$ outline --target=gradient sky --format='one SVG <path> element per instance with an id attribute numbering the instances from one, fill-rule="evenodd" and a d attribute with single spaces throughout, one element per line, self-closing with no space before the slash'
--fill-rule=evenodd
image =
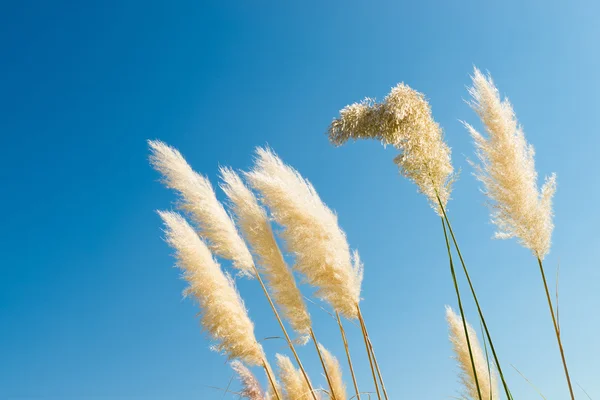
<path id="1" fill-rule="evenodd" d="M 369 96 L 381 99 L 400 80 L 425 93 L 453 151 L 453 163 L 463 170 L 448 207 L 516 400 L 539 398 L 510 365 L 515 366 L 551 400 L 568 398 L 560 360 L 535 260 L 514 241 L 495 241 L 483 197 L 465 159 L 473 155 L 471 140 L 459 121 L 479 122 L 464 101 L 473 65 L 491 72 L 502 94 L 509 96 L 536 152 L 537 167 L 541 177 L 555 171 L 558 176 L 554 244 L 546 263 L 552 286 L 560 262 L 560 320 L 572 378 L 595 398 L 600 398 L 600 268 L 598 153 L 600 143 L 596 120 L 600 106 L 599 2 L 595 1 L 551 1 L 289 2 L 124 1 L 5 2 L 0 9 L 1 90 L 0 135 L 3 153 L 0 158 L 2 226 L 0 241 L 0 399 L 219 399 L 232 376 L 224 357 L 212 352 L 195 316 L 197 307 L 180 296 L 184 287 L 162 234 L 156 210 L 172 208 L 175 195 L 158 184 L 158 175 L 148 166 L 146 138 L 159 138 L 179 148 L 194 168 L 216 181 L 218 165 L 249 168 L 254 147 L 267 144 L 313 183 L 326 203 L 335 210 L 352 246 L 360 250 L 365 266 L 363 309 L 392 399 L 448 399 L 460 390 L 444 318 L 444 305 L 456 305 L 439 221 L 413 184 L 400 177 L 392 161 L 394 151 L 366 141 L 334 149 L 323 132 L 342 106 Z M 237 282 L 261 338 L 280 334 L 256 282 L 241 280 Z M 343 359 L 343 348 L 333 320 L 317 306 L 310 306 L 321 341 Z M 347 326 L 361 388 L 372 390 L 358 329 Z M 324 384 L 313 350 L 308 346 L 300 352 L 316 383 Z M 287 350 L 281 340 L 264 342 L 269 355 Z M 467 315 L 476 320 L 471 303 Z M 576 384 L 577 397 L 586 397 Z"/>

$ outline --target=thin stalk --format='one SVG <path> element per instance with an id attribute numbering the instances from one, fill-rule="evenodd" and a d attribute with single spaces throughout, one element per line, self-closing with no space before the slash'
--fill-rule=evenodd
<path id="1" fill-rule="evenodd" d="M 572 387 L 563 347 L 559 329 L 554 312 L 554 310 L 547 283 L 541 258 L 537 257 L 538 262 L 545 291 L 549 308 L 551 313 L 552 318 L 556 336 L 559 347 L 563 365 L 564 370 L 567 381 L 570 394 L 572 400 L 574 400 L 574 395 Z"/>
<path id="2" fill-rule="evenodd" d="M 377 396 L 379 400 L 381 400 L 381 396 L 377 380 L 370 349 L 369 347 L 368 336 L 367 336 L 364 324 L 360 310 L 360 308 L 357 303 L 358 316 L 361 327 L 362 332 L 368 357 L 371 370 L 375 386 Z"/>
<path id="3" fill-rule="evenodd" d="M 282 330 L 290 348 L 299 367 L 305 379 L 313 397 L 313 400 L 318 400 L 315 393 L 311 383 L 305 370 L 296 351 L 292 342 L 282 321 L 276 308 L 258 271 L 256 267 L 257 266 L 253 266 L 254 271 L 257 278 L 269 303 Z"/>
<path id="4" fill-rule="evenodd" d="M 312 340 L 314 344 L 320 360 L 327 381 L 331 392 L 331 398 L 334 400 L 338 399 L 337 398 L 334 392 L 330 377 L 319 347 L 318 342 L 314 334 L 312 327 L 310 329 L 310 335 Z"/>
<path id="5" fill-rule="evenodd" d="M 274 377 L 272 375 L 272 371 L 268 362 L 266 359 L 263 359 L 263 366 L 264 368 L 270 383 L 276 396 L 277 400 L 281 400 L 275 381 Z"/>
<path id="6" fill-rule="evenodd" d="M 508 399 L 512 399 L 513 398 L 505 379 L 503 373 L 495 348 L 485 319 L 482 311 L 473 285 L 456 239 L 448 217 L 444 207 L 438 195 L 436 194 L 440 208 L 443 214 L 443 217 L 447 225 L 459 258 L 473 297 L 482 323 L 494 358 L 495 363 L 499 373 L 506 394 Z"/>
<path id="7" fill-rule="evenodd" d="M 368 334 L 368 331 L 366 327 L 366 323 L 364 323 L 364 319 L 361 311 L 359 306 L 359 311 L 360 319 L 363 321 L 364 331 L 365 332 L 371 353 L 376 370 L 383 392 L 385 399 L 388 400 L 388 398 L 387 391 L 385 387 L 380 369 L 375 355 L 374 350 L 372 343 Z"/>
<path id="8" fill-rule="evenodd" d="M 356 400 L 360 400 L 360 396 L 356 378 L 349 350 L 349 347 L 344 329 L 338 312 L 336 310 L 336 315 L 345 350 L 347 357 L 352 379 L 356 394 Z"/>
<path id="9" fill-rule="evenodd" d="M 450 245 L 444 220 L 445 219 L 441 218 L 448 255 L 450 264 L 450 268 L 457 297 L 460 312 L 466 340 L 469 353 L 470 359 L 479 399 L 481 400 L 483 399 L 481 393 L 480 386 L 478 380 L 474 359 L 467 326 L 466 319 L 463 308 L 458 284 L 452 257 Z"/>

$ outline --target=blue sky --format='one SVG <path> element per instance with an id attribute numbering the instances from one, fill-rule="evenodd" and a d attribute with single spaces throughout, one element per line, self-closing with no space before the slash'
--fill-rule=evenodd
<path id="1" fill-rule="evenodd" d="M 444 319 L 444 304 L 455 305 L 439 220 L 413 185 L 399 176 L 392 162 L 394 151 L 366 141 L 335 149 L 328 143 L 324 130 L 341 107 L 366 96 L 381 98 L 400 80 L 425 93 L 452 149 L 454 166 L 463 170 L 449 207 L 456 231 L 476 285 L 515 398 L 537 398 L 534 391 L 508 364 L 518 367 L 550 400 L 567 398 L 566 386 L 535 260 L 514 241 L 496 241 L 479 188 L 465 159 L 473 154 L 470 139 L 458 120 L 478 121 L 464 101 L 473 65 L 490 71 L 502 93 L 509 96 L 536 152 L 539 175 L 558 174 L 554 244 L 546 264 L 551 281 L 560 262 L 560 321 L 572 377 L 595 398 L 600 396 L 599 370 L 600 226 L 597 150 L 600 143 L 595 119 L 600 106 L 598 3 L 593 1 L 413 2 L 159 2 L 125 1 L 3 3 L 0 11 L 1 87 L 0 135 L 3 151 L 0 163 L 3 217 L 0 244 L 0 399 L 222 399 L 222 393 L 210 387 L 226 387 L 232 374 L 223 357 L 212 352 L 195 316 L 195 305 L 179 295 L 184 287 L 162 236 L 156 209 L 172 208 L 174 195 L 159 184 L 157 174 L 148 166 L 146 138 L 159 138 L 179 148 L 195 168 L 215 180 L 219 164 L 248 169 L 254 147 L 267 144 L 311 180 L 327 204 L 336 211 L 352 246 L 360 250 L 365 266 L 363 309 L 392 398 L 444 399 L 457 394 L 459 386 Z M 277 327 L 255 282 L 238 281 L 260 339 L 278 334 Z M 321 341 L 343 359 L 342 346 L 333 321 L 316 306 L 311 309 Z M 358 330 L 350 328 L 349 337 L 362 388 L 369 390 L 369 373 Z M 312 347 L 300 350 L 314 380 L 324 385 Z M 286 352 L 283 342 L 266 341 L 267 353 Z"/>

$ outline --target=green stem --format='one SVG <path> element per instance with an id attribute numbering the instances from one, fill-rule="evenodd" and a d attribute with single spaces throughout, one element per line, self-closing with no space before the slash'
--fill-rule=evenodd
<path id="1" fill-rule="evenodd" d="M 481 308 L 473 285 L 461 252 L 445 209 L 440 199 L 436 194 L 440 208 L 443 214 L 444 219 L 447 225 L 459 258 L 473 297 L 482 323 L 494 358 L 494 361 L 498 370 L 504 389 L 508 399 L 513 399 L 512 395 L 505 380 L 501 366 L 484 316 Z"/>
<path id="2" fill-rule="evenodd" d="M 452 257 L 450 245 L 448 237 L 445 223 L 443 218 L 441 218 L 445 240 L 446 245 L 450 264 L 450 268 L 456 293 L 464 331 L 468 349 L 474 378 L 478 394 L 479 399 L 483 400 L 477 375 L 469 334 L 466 319 L 463 308 L 458 284 Z"/>
<path id="3" fill-rule="evenodd" d="M 560 337 L 560 330 L 554 313 L 554 309 L 552 303 L 543 266 L 541 259 L 537 257 L 538 262 L 545 291 L 549 308 L 551 313 L 552 318 L 556 336 L 562 360 L 564 370 L 567 381 L 570 394 L 572 400 L 574 400 L 574 395 L 572 387 L 563 347 L 561 338 Z"/>

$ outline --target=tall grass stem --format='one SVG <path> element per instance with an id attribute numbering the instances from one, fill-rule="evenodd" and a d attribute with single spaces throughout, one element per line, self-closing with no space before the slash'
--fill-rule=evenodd
<path id="1" fill-rule="evenodd" d="M 318 400 L 308 376 L 303 366 L 292 342 L 283 323 L 275 306 L 259 273 L 256 267 L 254 266 L 255 275 L 261 286 L 266 297 L 281 328 L 284 334 L 286 340 L 303 375 L 312 394 L 313 400 Z"/>
<path id="2" fill-rule="evenodd" d="M 456 239 L 450 222 L 445 209 L 442 204 L 438 196 L 438 201 L 440 205 L 440 208 L 443 214 L 443 218 L 446 223 L 458 255 L 473 297 L 482 323 L 494 358 L 494 361 L 498 370 L 507 398 L 512 400 L 513 398 L 505 379 L 503 373 L 495 348 L 484 316 L 481 308 L 473 285 L 461 252 Z"/>
<path id="3" fill-rule="evenodd" d="M 278 400 L 282 400 L 279 393 L 274 377 L 272 375 L 272 370 L 267 360 L 265 358 L 263 361 L 263 368 L 264 368 L 269 381 L 273 389 L 273 391 L 277 399 Z"/>
<path id="4" fill-rule="evenodd" d="M 570 394 L 572 400 L 574 400 L 574 395 L 567 365 L 562 342 L 560 334 L 560 330 L 556 319 L 553 306 L 546 279 L 542 261 L 538 256 L 537 258 L 543 283 L 549 308 L 552 318 L 556 336 L 559 347 L 560 352 L 563 366 L 569 390 Z"/>
<path id="5" fill-rule="evenodd" d="M 375 386 L 376 393 L 379 400 L 381 400 L 381 396 L 379 387 L 375 371 L 369 344 L 369 342 L 365 327 L 364 321 L 361 314 L 359 305 L 356 303 L 357 310 L 357 314 L 361 327 L 369 362 L 373 378 Z"/>
<path id="6" fill-rule="evenodd" d="M 311 326 L 309 333 L 312 340 L 314 344 L 320 360 L 329 387 L 331 392 L 331 399 L 336 400 L 337 400 L 331 380 L 326 366 L 320 349 L 319 347 L 319 343 L 316 338 L 313 330 Z M 342 400 L 344 399 L 339 399 Z"/>
<path id="7" fill-rule="evenodd" d="M 370 351 L 373 359 L 373 363 L 375 367 L 379 380 L 381 386 L 383 391 L 384 396 L 386 400 L 390 400 L 388 398 L 387 391 L 385 387 L 380 369 L 375 355 L 373 346 L 369 336 L 368 331 L 366 327 L 366 323 L 364 323 L 364 318 L 361 311 L 359 306 L 359 313 L 360 317 L 363 322 L 364 331 L 366 335 L 369 346 Z"/>
<path id="8" fill-rule="evenodd" d="M 352 362 L 349 350 L 349 347 L 344 329 L 338 312 L 336 310 L 336 316 L 343 342 L 348 361 L 350 371 L 354 387 L 356 394 L 356 400 L 360 400 L 360 393 L 358 387 L 356 378 Z"/>
<path id="9" fill-rule="evenodd" d="M 468 349 L 475 382 L 479 399 L 483 400 L 479 383 L 472 350 L 466 319 L 463 308 L 458 284 L 452 257 L 450 245 L 448 237 L 445 223 L 443 218 L 441 218 L 445 240 L 446 245 L 449 259 L 450 267 L 451 272 L 455 289 L 465 335 L 465 337 Z"/>

